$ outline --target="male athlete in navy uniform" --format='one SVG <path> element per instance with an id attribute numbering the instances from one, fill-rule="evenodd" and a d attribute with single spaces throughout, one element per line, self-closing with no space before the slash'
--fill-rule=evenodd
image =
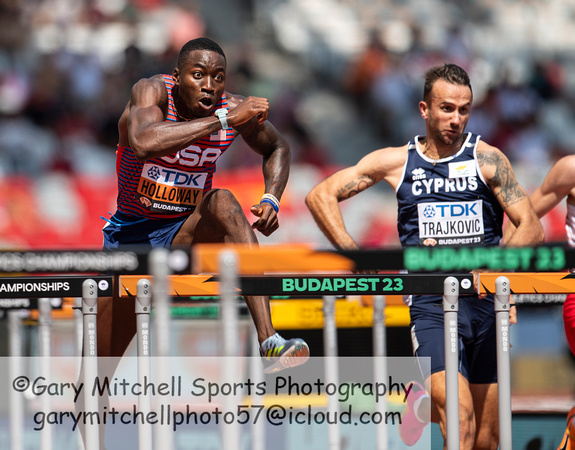
<path id="1" fill-rule="evenodd" d="M 176 67 L 171 75 L 161 74 L 140 80 L 132 87 L 130 99 L 118 123 L 119 137 L 117 156 L 118 192 L 117 210 L 104 227 L 104 249 L 113 250 L 130 244 L 148 247 L 189 247 L 197 243 L 238 243 L 254 247 L 258 245 L 254 229 L 267 236 L 278 229 L 279 201 L 287 183 L 290 169 L 290 147 L 268 120 L 269 100 L 257 97 L 244 97 L 226 92 L 226 57 L 218 44 L 208 38 L 198 38 L 185 44 L 180 51 Z M 251 226 L 235 196 L 226 189 L 212 189 L 212 179 L 218 159 L 238 135 L 256 152 L 262 156 L 265 191 L 260 202 L 250 208 L 256 219 Z M 245 299 L 257 330 L 261 353 L 269 372 L 304 363 L 309 357 L 308 345 L 301 339 L 284 340 L 272 327 L 268 297 L 254 296 Z M 132 301 L 108 302 L 99 304 L 98 331 L 98 353 L 103 356 L 121 356 L 135 334 L 136 324 Z"/>
<path id="2" fill-rule="evenodd" d="M 379 149 L 365 156 L 354 166 L 343 169 L 324 180 L 307 195 L 306 202 L 318 225 L 333 245 L 339 249 L 357 249 L 358 245 L 346 230 L 338 202 L 345 200 L 384 180 L 395 190 L 398 203 L 398 230 L 402 246 L 476 246 L 499 245 L 502 237 L 503 213 L 517 228 L 504 244 L 510 246 L 538 245 L 543 242 L 543 229 L 524 190 L 518 183 L 508 160 L 501 151 L 480 140 L 479 136 L 464 131 L 468 121 L 472 103 L 472 88 L 467 73 L 457 65 L 448 64 L 432 68 L 426 73 L 423 98 L 418 107 L 426 125 L 426 136 L 417 136 L 405 146 Z M 475 296 L 461 296 L 459 304 L 460 371 L 459 376 L 460 422 L 460 449 L 494 449 L 498 447 L 498 414 L 494 306 L 492 297 Z M 425 386 L 431 397 L 431 420 L 439 423 L 442 434 L 446 438 L 445 377 L 443 334 L 443 313 L 440 296 L 411 296 L 410 312 L 414 354 L 419 357 L 431 357 L 430 373 L 424 373 Z M 400 434 L 405 443 L 412 445 L 416 442 L 429 418 L 419 415 L 416 403 L 408 401 L 409 409 L 400 428 Z M 421 388 L 414 395 L 420 400 L 427 396 Z"/>

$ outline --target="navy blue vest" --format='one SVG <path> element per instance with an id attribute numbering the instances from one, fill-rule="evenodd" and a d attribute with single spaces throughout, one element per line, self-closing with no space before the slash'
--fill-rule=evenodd
<path id="1" fill-rule="evenodd" d="M 401 181 L 396 190 L 398 205 L 398 230 L 402 246 L 477 246 L 498 245 L 502 235 L 503 210 L 483 178 L 476 157 L 476 149 L 480 139 L 478 135 L 467 133 L 467 137 L 461 149 L 454 155 L 443 159 L 433 160 L 423 155 L 417 144 L 419 135 L 408 143 L 408 154 Z"/>

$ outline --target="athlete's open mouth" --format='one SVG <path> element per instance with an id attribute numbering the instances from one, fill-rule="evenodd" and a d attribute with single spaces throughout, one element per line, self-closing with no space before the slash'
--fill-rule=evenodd
<path id="1" fill-rule="evenodd" d="M 204 97 L 200 99 L 200 103 L 205 106 L 207 107 L 211 107 L 214 103 L 212 99 L 208 97 Z"/>

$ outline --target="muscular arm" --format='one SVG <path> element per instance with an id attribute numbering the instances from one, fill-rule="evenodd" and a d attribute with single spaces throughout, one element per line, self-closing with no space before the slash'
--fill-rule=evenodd
<path id="1" fill-rule="evenodd" d="M 558 205 L 560 201 L 567 197 L 572 197 L 572 192 L 575 188 L 575 155 L 570 155 L 562 158 L 554 164 L 546 176 L 542 184 L 533 193 L 530 198 L 538 217 L 542 217 Z"/>
<path id="2" fill-rule="evenodd" d="M 513 170 L 509 161 L 501 151 L 482 142 L 478 150 L 477 155 L 480 168 L 485 179 L 503 209 L 516 229 L 511 233 L 505 236 L 503 243 L 507 246 L 525 246 L 542 244 L 544 238 L 543 229 L 526 193 L 517 181 Z"/>
<path id="3" fill-rule="evenodd" d="M 272 194 L 279 200 L 284 192 L 289 177 L 291 153 L 289 144 L 279 133 L 271 123 L 266 121 L 260 124 L 254 119 L 249 123 L 237 128 L 246 143 L 257 153 L 263 157 L 262 165 L 265 187 L 265 192 Z"/>
<path id="4" fill-rule="evenodd" d="M 212 116 L 193 120 L 186 122 L 165 122 L 165 116 L 167 109 L 168 98 L 166 89 L 162 79 L 157 77 L 142 79 L 135 84 L 132 89 L 127 120 L 128 144 L 132 149 L 139 160 L 143 160 L 168 155 L 187 147 L 202 138 L 222 128 L 218 118 Z"/>
<path id="5" fill-rule="evenodd" d="M 162 76 L 156 76 L 151 78 L 138 81 L 133 87 L 127 113 L 127 137 L 120 136 L 120 145 L 129 145 L 139 160 L 145 160 L 172 154 L 221 129 L 221 124 L 218 118 L 214 116 L 199 118 L 183 122 L 165 122 L 168 106 L 168 96 Z M 256 123 L 260 120 L 265 120 L 269 107 L 267 99 L 255 97 L 241 98 L 229 95 L 236 101 L 230 102 L 230 109 L 227 119 L 229 126 L 236 128 L 254 119 Z"/>
<path id="6" fill-rule="evenodd" d="M 266 194 L 272 194 L 280 201 L 289 178 L 291 153 L 289 144 L 280 134 L 271 123 L 267 121 L 268 109 L 266 108 L 265 113 L 256 115 L 246 122 L 235 128 L 248 146 L 262 157 L 262 169 L 264 180 L 264 189 Z M 258 219 L 252 224 L 252 228 L 256 229 L 266 236 L 268 236 L 279 228 L 279 222 L 277 213 L 269 203 L 259 203 L 252 206 L 250 210 Z M 230 99 L 231 105 L 246 101 L 240 96 L 233 96 Z"/>
<path id="7" fill-rule="evenodd" d="M 359 249 L 358 245 L 346 229 L 339 206 L 339 202 L 350 198 L 371 187 L 381 180 L 386 180 L 394 189 L 398 182 L 400 170 L 405 160 L 403 149 L 384 149 L 373 152 L 360 160 L 357 165 L 341 170 L 332 175 L 313 188 L 307 196 L 305 201 L 308 208 L 322 232 L 336 248 L 346 250 Z"/>

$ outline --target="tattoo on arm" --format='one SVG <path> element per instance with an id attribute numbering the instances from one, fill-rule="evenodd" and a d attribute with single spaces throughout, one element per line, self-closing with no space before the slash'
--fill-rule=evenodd
<path id="1" fill-rule="evenodd" d="M 362 175 L 357 178 L 338 190 L 337 195 L 338 200 L 344 200 L 350 198 L 354 196 L 375 184 L 375 179 L 367 175 Z"/>
<path id="2" fill-rule="evenodd" d="M 480 168 L 484 166 L 494 166 L 494 175 L 487 181 L 495 195 L 499 198 L 504 208 L 509 206 L 525 198 L 526 194 L 522 187 L 518 183 L 513 172 L 511 167 L 508 162 L 497 153 L 490 153 L 478 152 L 478 160 Z"/>

